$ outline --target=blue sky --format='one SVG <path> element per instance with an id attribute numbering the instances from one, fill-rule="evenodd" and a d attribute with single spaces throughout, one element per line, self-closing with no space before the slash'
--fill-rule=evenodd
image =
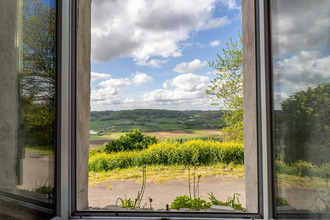
<path id="1" fill-rule="evenodd" d="M 92 7 L 92 56 L 91 71 L 92 83 L 91 106 L 92 110 L 116 110 L 146 108 L 179 110 L 194 109 L 210 110 L 219 108 L 211 105 L 211 97 L 204 94 L 210 81 L 215 77 L 214 69 L 209 67 L 207 61 L 213 61 L 217 59 L 216 54 L 221 54 L 222 49 L 229 38 L 238 39 L 238 31 L 241 31 L 241 21 L 240 0 L 193 0 L 187 1 L 179 0 L 163 1 L 133 0 L 94 0 Z"/>

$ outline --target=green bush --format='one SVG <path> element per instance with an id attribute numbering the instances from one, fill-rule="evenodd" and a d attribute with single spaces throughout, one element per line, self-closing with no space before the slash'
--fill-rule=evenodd
<path id="1" fill-rule="evenodd" d="M 244 148 L 242 144 L 231 142 L 218 142 L 210 140 L 206 141 L 200 140 L 192 140 L 181 143 L 174 141 L 163 141 L 153 145 L 148 148 L 141 151 L 125 151 L 109 154 L 105 152 L 101 152 L 99 153 L 94 150 L 89 159 L 89 170 L 96 172 L 112 170 L 118 168 L 125 168 L 137 166 L 142 166 L 143 164 L 150 165 L 191 165 L 195 166 L 200 165 L 212 165 L 216 163 L 223 163 L 227 164 L 231 163 L 236 164 L 244 164 Z"/>
<path id="2" fill-rule="evenodd" d="M 327 163 L 320 166 L 313 165 L 312 163 L 300 160 L 297 161 L 291 164 L 288 164 L 282 161 L 278 160 L 277 159 L 275 163 L 276 173 L 279 174 L 284 174 L 291 175 L 299 177 L 318 177 L 326 179 L 330 179 L 330 163 Z"/>
<path id="3" fill-rule="evenodd" d="M 180 210 L 182 208 L 187 208 L 195 210 L 198 210 L 207 209 L 211 207 L 211 203 L 207 202 L 199 197 L 192 199 L 187 195 L 183 195 L 183 196 L 176 197 L 176 198 L 172 203 L 170 207 L 170 209 Z"/>
<path id="4" fill-rule="evenodd" d="M 150 145 L 154 144 L 158 142 L 158 139 L 154 136 L 149 136 L 143 135 L 141 131 L 138 129 L 134 129 L 133 131 L 124 135 L 122 135 L 116 140 L 104 144 L 104 149 L 107 153 L 123 151 L 130 150 L 142 150 L 146 148 Z"/>
<path id="5" fill-rule="evenodd" d="M 288 201 L 281 197 L 277 196 L 276 199 L 276 206 L 289 206 L 289 205 Z"/>

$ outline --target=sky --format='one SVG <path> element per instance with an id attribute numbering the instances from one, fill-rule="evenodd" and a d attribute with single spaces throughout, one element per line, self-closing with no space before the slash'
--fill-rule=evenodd
<path id="1" fill-rule="evenodd" d="M 91 111 L 110 110 L 123 110 L 147 108 L 177 110 L 216 110 L 220 107 L 212 105 L 211 97 L 205 94 L 205 90 L 216 75 L 216 71 L 209 66 L 208 62 L 215 61 L 229 39 L 238 40 L 238 33 L 241 29 L 241 4 L 239 0 L 110 0 L 93 0 L 92 5 L 92 28 L 91 33 L 92 41 L 91 84 Z"/>
<path id="2" fill-rule="evenodd" d="M 281 109 L 280 103 L 296 92 L 305 90 L 309 87 L 314 88 L 323 83 L 330 83 L 330 0 L 317 0 L 313 1 L 305 0 L 278 0 L 272 2 L 272 41 L 273 57 L 274 79 L 274 97 L 275 109 Z"/>

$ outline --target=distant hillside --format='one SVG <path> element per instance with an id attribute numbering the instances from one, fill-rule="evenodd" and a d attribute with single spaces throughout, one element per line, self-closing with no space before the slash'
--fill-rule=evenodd
<path id="1" fill-rule="evenodd" d="M 91 130 L 97 131 L 110 130 L 117 132 L 123 131 L 124 132 L 132 131 L 134 129 L 139 128 L 143 131 L 162 131 L 186 129 L 198 129 L 219 128 L 219 119 L 223 116 L 223 111 L 207 111 L 193 110 L 179 111 L 169 110 L 147 109 L 137 109 L 135 110 L 105 111 L 92 111 L 91 113 L 90 126 Z"/>

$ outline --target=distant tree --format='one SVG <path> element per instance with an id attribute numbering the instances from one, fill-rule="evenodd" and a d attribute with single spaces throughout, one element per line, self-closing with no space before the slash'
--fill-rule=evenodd
<path id="1" fill-rule="evenodd" d="M 55 97 L 56 75 L 56 8 L 46 4 L 39 0 L 24 0 L 23 5 L 23 19 L 22 40 L 23 44 L 22 57 L 22 70 L 20 73 L 20 106 L 23 112 L 22 115 L 24 119 L 23 133 L 26 138 L 25 144 L 32 145 L 36 145 L 53 146 L 55 139 L 54 135 L 55 127 Z"/>
<path id="2" fill-rule="evenodd" d="M 232 140 L 243 141 L 244 137 L 243 112 L 243 77 L 242 64 L 243 66 L 242 39 L 239 32 L 239 40 L 234 42 L 230 37 L 230 41 L 226 43 L 227 48 L 222 48 L 223 56 L 217 55 L 219 59 L 208 64 L 217 71 L 217 76 L 211 83 L 206 91 L 207 94 L 213 95 L 213 105 L 219 105 L 221 110 L 228 110 L 223 112 L 222 121 L 226 127 L 222 129 Z"/>
<path id="3" fill-rule="evenodd" d="M 304 160 L 316 164 L 320 164 L 329 162 L 330 146 L 330 83 L 322 84 L 313 89 L 309 88 L 305 91 L 300 91 L 292 95 L 281 103 L 282 110 L 278 120 L 277 119 L 278 126 L 277 143 L 284 143 L 284 160 L 289 163 L 299 160 Z"/>

